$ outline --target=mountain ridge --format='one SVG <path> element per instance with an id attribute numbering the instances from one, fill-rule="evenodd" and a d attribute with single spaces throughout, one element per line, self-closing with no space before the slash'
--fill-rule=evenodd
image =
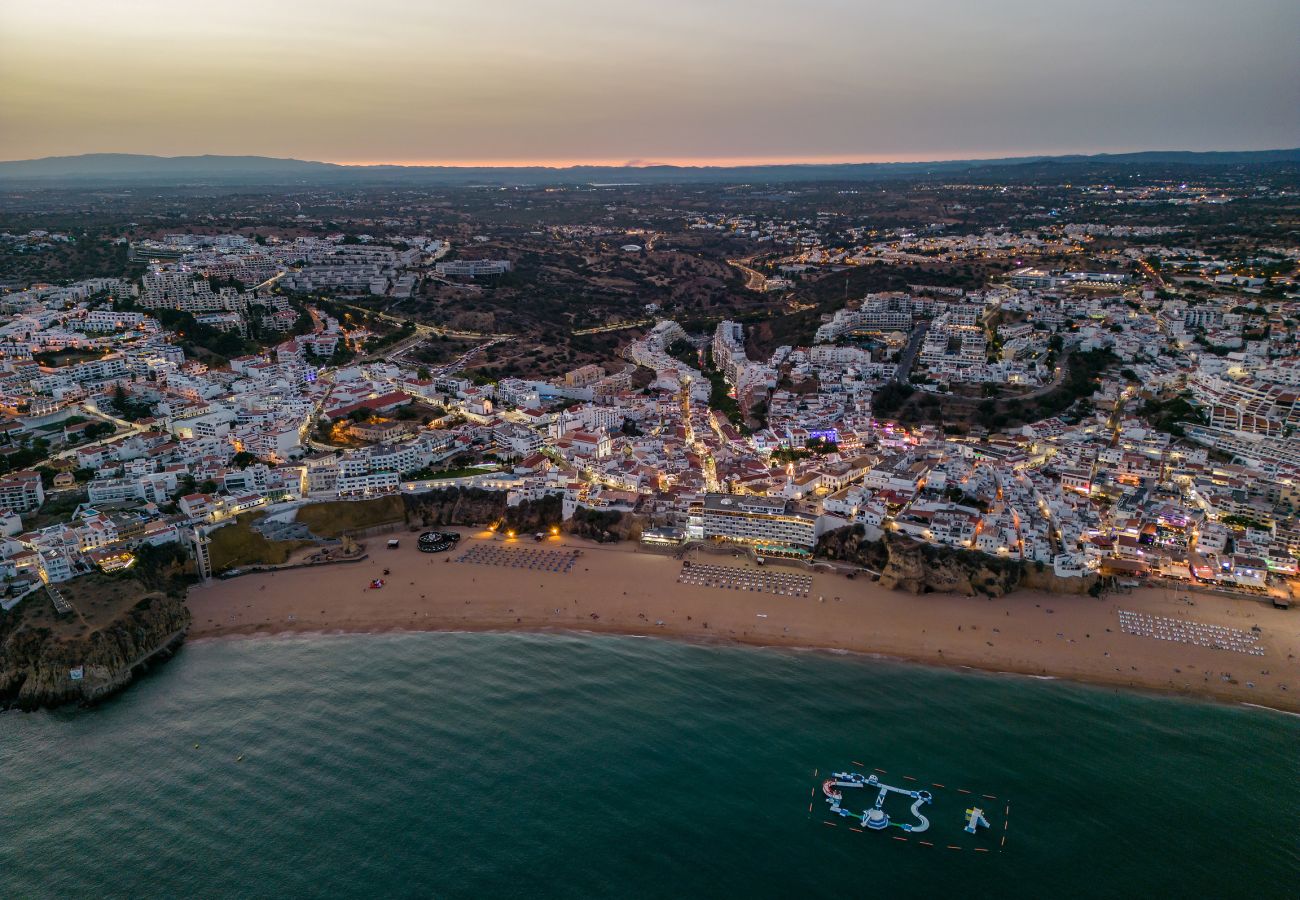
<path id="1" fill-rule="evenodd" d="M 784 163 L 753 165 L 545 166 L 456 166 L 388 164 L 358 165 L 262 156 L 209 154 L 171 157 L 145 154 L 101 153 L 0 161 L 0 183 L 82 186 L 98 182 L 161 185 L 211 182 L 261 184 L 294 183 L 413 183 L 448 184 L 557 182 L 584 183 L 596 177 L 634 183 L 697 181 L 703 182 L 868 180 L 1042 165 L 1126 166 L 1143 164 L 1205 166 L 1256 165 L 1300 163 L 1300 148 L 1252 151 L 1137 151 L 1129 153 L 1045 155 L 983 159 L 966 159 L 913 162 L 821 163 Z"/>

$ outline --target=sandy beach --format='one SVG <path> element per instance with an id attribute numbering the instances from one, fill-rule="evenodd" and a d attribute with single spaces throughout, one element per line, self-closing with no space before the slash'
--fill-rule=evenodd
<path id="1" fill-rule="evenodd" d="M 751 583 L 765 574 L 807 575 L 802 566 L 763 566 L 727 555 L 697 553 L 685 571 L 682 561 L 627 545 L 604 546 L 567 538 L 507 541 L 487 533 L 462 530 L 463 540 L 450 552 L 423 555 L 415 547 L 415 535 L 403 533 L 400 549 L 388 550 L 383 539 L 368 540 L 370 559 L 357 563 L 250 575 L 192 588 L 188 601 L 193 614 L 191 639 L 289 632 L 372 632 L 392 630 L 576 630 L 866 652 L 932 664 L 1051 677 L 1254 704 L 1300 713 L 1300 612 L 1278 610 L 1259 602 L 1154 588 L 1097 598 L 1021 592 L 997 599 L 939 594 L 917 596 L 885 589 L 867 579 L 814 571 L 806 597 L 680 582 L 683 573 L 700 566 L 736 567 Z M 513 564 L 527 559 L 522 554 L 552 551 L 557 565 L 572 550 L 582 551 L 568 571 L 459 561 L 472 550 Z M 1233 629 L 1257 640 L 1264 653 L 1256 655 L 1186 642 L 1184 636 L 1216 634 L 1215 625 Z M 1172 640 L 1123 631 L 1120 611 L 1129 625 L 1160 620 L 1157 632 L 1177 636 Z M 384 578 L 383 589 L 370 589 L 373 578 Z"/>

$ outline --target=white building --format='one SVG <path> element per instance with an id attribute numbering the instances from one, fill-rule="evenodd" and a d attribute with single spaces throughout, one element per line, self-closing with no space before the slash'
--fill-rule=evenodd
<path id="1" fill-rule="evenodd" d="M 793 511 L 790 503 L 784 499 L 730 494 L 708 494 L 701 503 L 692 505 L 689 511 L 687 533 L 690 539 L 718 539 L 760 547 L 810 550 L 816 543 L 818 532 L 818 517 L 812 514 Z"/>

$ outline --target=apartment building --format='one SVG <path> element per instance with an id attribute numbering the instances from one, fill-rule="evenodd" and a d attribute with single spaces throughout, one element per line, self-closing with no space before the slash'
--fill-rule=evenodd
<path id="1" fill-rule="evenodd" d="M 707 494 L 703 500 L 692 504 L 688 512 L 687 534 L 690 539 L 715 539 L 751 545 L 757 548 L 784 548 L 807 551 L 815 547 L 818 530 L 818 517 L 812 514 L 794 511 L 793 504 L 780 498 L 727 494 Z"/>
<path id="2" fill-rule="evenodd" d="M 37 509 L 44 503 L 45 495 L 39 473 L 32 471 L 19 471 L 0 479 L 0 509 L 7 509 L 21 513 Z"/>
<path id="3" fill-rule="evenodd" d="M 454 261 L 440 262 L 435 265 L 435 270 L 438 275 L 449 276 L 465 276 L 472 277 L 496 275 L 503 274 L 511 270 L 512 264 L 507 260 L 456 260 Z"/>

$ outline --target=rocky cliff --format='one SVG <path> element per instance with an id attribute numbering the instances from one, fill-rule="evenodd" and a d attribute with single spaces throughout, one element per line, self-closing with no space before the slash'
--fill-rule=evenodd
<path id="1" fill-rule="evenodd" d="M 1001 596 L 1015 589 L 1019 585 L 1022 569 L 1019 561 L 1003 559 L 972 551 L 963 551 L 921 543 L 891 535 L 882 539 L 889 551 L 889 558 L 881 573 L 881 584 L 894 589 L 901 589 L 920 594 L 932 591 L 973 595 Z"/>
<path id="2" fill-rule="evenodd" d="M 56 618 L 43 591 L 30 596 L 12 610 L 0 614 L 0 707 L 16 706 L 27 710 L 77 702 L 85 703 L 97 701 L 126 686 L 148 664 L 169 657 L 182 642 L 191 616 L 182 598 L 161 592 L 141 594 L 136 590 L 137 599 L 123 604 L 97 604 L 105 608 Z"/>
<path id="3" fill-rule="evenodd" d="M 1039 572 L 1037 565 L 971 551 L 926 544 L 888 532 L 878 541 L 865 541 L 862 526 L 852 526 L 827 533 L 819 540 L 816 555 L 826 559 L 847 561 L 881 572 L 880 583 L 892 589 L 903 589 L 914 593 L 951 592 L 973 595 L 1001 596 L 1022 587 L 1059 592 L 1084 593 L 1091 585 L 1093 579 L 1058 579 L 1049 568 Z"/>
<path id="4" fill-rule="evenodd" d="M 615 511 L 577 509 L 570 520 L 564 522 L 562 498 L 550 494 L 534 500 L 526 500 L 514 506 L 507 506 L 505 492 L 476 489 L 451 488 L 417 495 L 404 495 L 407 522 L 413 526 L 434 527 L 441 525 L 482 526 L 498 523 L 504 529 L 510 529 L 522 534 L 548 530 L 554 526 L 562 527 L 567 533 L 602 542 L 624 540 L 639 534 L 639 523 L 636 517 Z"/>
<path id="5" fill-rule="evenodd" d="M 557 496 L 548 496 L 535 500 L 526 500 L 515 506 L 507 506 L 507 493 L 503 491 L 492 491 L 475 488 L 451 488 L 415 495 L 404 495 L 407 523 L 418 526 L 454 525 L 471 526 L 498 523 L 521 532 L 543 530 L 559 523 L 562 516 L 562 500 Z"/>
<path id="6" fill-rule="evenodd" d="M 580 537 L 605 543 L 610 543 L 639 537 L 643 525 L 636 516 L 615 510 L 598 510 L 578 507 L 570 520 L 564 524 L 565 531 Z"/>

